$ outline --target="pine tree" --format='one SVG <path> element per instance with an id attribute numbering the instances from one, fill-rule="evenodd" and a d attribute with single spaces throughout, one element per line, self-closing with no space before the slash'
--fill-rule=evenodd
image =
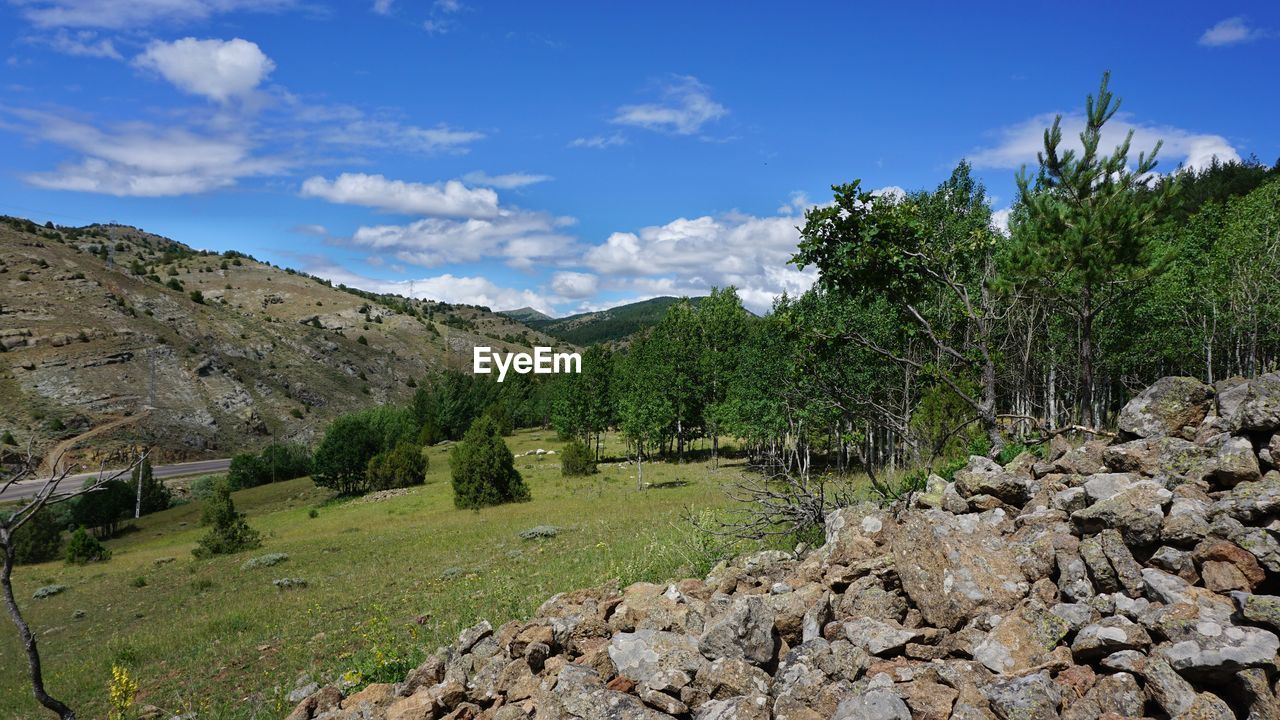
<path id="1" fill-rule="evenodd" d="M 450 452 L 450 467 L 456 507 L 473 509 L 510 502 L 522 502 L 530 499 L 530 492 L 514 465 L 514 458 L 492 419 L 481 415 L 471 426 L 457 445 Z"/>
<path id="2" fill-rule="evenodd" d="M 192 552 L 198 558 L 206 558 L 220 554 L 228 554 L 259 547 L 261 543 L 259 533 L 248 525 L 243 514 L 236 511 L 231 495 L 231 486 L 224 481 L 216 485 L 212 497 L 206 502 L 203 515 L 203 523 L 210 528 Z"/>
<path id="3" fill-rule="evenodd" d="M 1178 182 L 1152 183 L 1160 141 L 1149 154 L 1140 152 L 1132 169 L 1129 160 L 1133 129 L 1109 155 L 1099 153 L 1104 128 L 1121 106 L 1108 88 L 1110 73 L 1104 73 L 1097 96 L 1087 97 L 1085 126 L 1080 135 L 1081 151 L 1062 148 L 1061 114 L 1044 134 L 1044 151 L 1038 154 L 1039 170 L 1033 182 L 1024 169 L 1017 176 L 1020 208 L 1015 214 L 1011 275 L 1041 292 L 1049 300 L 1065 306 L 1078 322 L 1080 369 L 1079 413 L 1084 423 L 1091 426 L 1097 422 L 1093 408 L 1096 358 L 1095 321 L 1139 281 L 1148 280 L 1160 272 L 1164 262 L 1149 251 L 1149 231 L 1178 189 Z"/>

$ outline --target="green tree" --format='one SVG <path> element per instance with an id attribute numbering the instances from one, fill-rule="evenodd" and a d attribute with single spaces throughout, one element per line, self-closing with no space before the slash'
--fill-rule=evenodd
<path id="1" fill-rule="evenodd" d="M 71 518 L 73 524 L 87 528 L 98 538 L 105 538 L 115 534 L 120 521 L 133 515 L 136 495 L 129 482 L 117 479 L 101 483 L 91 479 L 85 482 L 85 487 L 97 487 L 93 491 L 85 493 L 75 500 L 71 508 Z"/>
<path id="2" fill-rule="evenodd" d="M 730 383 L 736 371 L 742 344 L 747 337 L 748 316 L 734 287 L 713 288 L 709 296 L 698 305 L 697 314 L 703 346 L 701 350 L 699 372 L 705 393 L 706 420 L 711 438 L 713 462 L 718 463 L 720 433 L 725 411 L 723 407 Z"/>
<path id="3" fill-rule="evenodd" d="M 660 444 L 674 414 L 669 396 L 663 392 L 667 377 L 662 356 L 666 351 L 660 341 L 654 339 L 654 332 L 648 332 L 633 341 L 630 349 L 616 364 L 617 405 L 620 429 L 635 449 L 637 465 L 637 489 L 643 488 L 643 462 L 647 453 Z"/>
<path id="4" fill-rule="evenodd" d="M 98 539 L 87 532 L 84 527 L 77 527 L 72 534 L 66 550 L 65 559 L 68 564 L 84 565 L 90 562 L 105 561 L 111 557 L 110 551 L 104 547 Z"/>
<path id="5" fill-rule="evenodd" d="M 168 508 L 172 500 L 172 493 L 162 481 L 155 479 L 149 457 L 144 457 L 141 462 L 135 465 L 132 471 L 130 485 L 135 498 L 135 517 L 160 511 Z"/>
<path id="6" fill-rule="evenodd" d="M 381 490 L 408 487 L 422 484 L 425 480 L 425 474 L 429 463 L 422 452 L 422 447 L 410 442 L 401 441 L 393 449 L 382 452 L 370 459 L 367 470 L 368 482 L 371 490 Z"/>
<path id="7" fill-rule="evenodd" d="M 317 486 L 329 488 L 343 495 L 361 494 L 369 490 L 367 471 L 370 460 L 379 453 L 395 447 L 399 442 L 412 440 L 416 433 L 413 412 L 409 409 L 384 406 L 337 417 L 329 426 L 312 459 L 312 477 Z"/>
<path id="8" fill-rule="evenodd" d="M 1060 114 L 1044 135 L 1044 150 L 1038 155 L 1039 169 L 1033 181 L 1024 168 L 1017 174 L 1020 210 L 1013 215 L 1014 246 L 1008 273 L 1054 303 L 1066 308 L 1078 325 L 1079 385 L 1079 415 L 1086 426 L 1096 425 L 1095 401 L 1096 327 L 1099 318 L 1138 283 L 1150 279 L 1161 271 L 1164 260 L 1150 252 L 1150 230 L 1178 188 L 1178 182 L 1150 183 L 1161 143 L 1157 143 L 1149 154 L 1141 152 L 1132 167 L 1129 159 L 1133 129 L 1109 155 L 1100 152 L 1104 128 L 1121 106 L 1109 90 L 1110 73 L 1104 73 L 1097 96 L 1087 96 L 1085 126 L 1079 136 L 1081 149 L 1064 149 Z"/>
<path id="9" fill-rule="evenodd" d="M 205 559 L 216 555 L 234 553 L 261 546 L 260 534 L 248 525 L 243 514 L 236 511 L 233 503 L 231 486 L 226 481 L 217 483 L 213 495 L 205 504 L 201 523 L 210 528 L 192 551 L 197 558 Z"/>
<path id="10" fill-rule="evenodd" d="M 492 420 L 483 416 L 476 420 L 450 452 L 450 467 L 455 506 L 459 508 L 474 509 L 511 502 L 527 501 L 532 496 L 515 466 L 513 456 Z"/>
<path id="11" fill-rule="evenodd" d="M 28 521 L 17 528 L 13 533 L 12 542 L 15 560 L 19 564 L 30 564 L 46 562 L 58 558 L 62 549 L 62 526 L 53 510 L 45 508 L 32 515 Z"/>

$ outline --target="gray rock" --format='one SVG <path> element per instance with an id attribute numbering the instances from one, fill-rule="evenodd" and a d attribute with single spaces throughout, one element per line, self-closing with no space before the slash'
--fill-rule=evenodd
<path id="1" fill-rule="evenodd" d="M 973 658 L 994 672 L 1005 674 L 1015 674 L 1032 668 L 1043 663 L 1049 654 L 1070 631 L 1070 623 L 1052 612 L 1037 599 L 1027 599 L 1020 603 L 1014 610 L 1003 616 L 987 636 L 974 647 Z"/>
<path id="2" fill-rule="evenodd" d="M 742 696 L 706 702 L 699 708 L 695 716 L 696 720 L 769 720 L 771 715 L 768 698 L 762 694 L 751 696 Z"/>
<path id="3" fill-rule="evenodd" d="M 1214 451 L 1192 442 L 1178 437 L 1157 437 L 1140 439 L 1108 446 L 1103 452 L 1103 459 L 1107 466 L 1115 471 L 1135 473 L 1150 477 L 1166 477 L 1180 482 L 1201 480 L 1214 468 Z"/>
<path id="4" fill-rule="evenodd" d="M 1211 678 L 1229 675 L 1244 669 L 1269 666 L 1274 662 L 1277 651 L 1280 647 L 1280 638 L 1268 631 L 1253 627 L 1245 627 L 1219 623 L 1212 620 L 1203 620 L 1188 629 L 1188 639 L 1162 646 L 1156 651 L 1176 670 L 1185 676 Z"/>
<path id="5" fill-rule="evenodd" d="M 1135 559 L 1118 531 L 1114 529 L 1108 528 L 1099 535 L 1103 553 L 1114 572 L 1122 590 L 1130 597 L 1139 597 L 1143 589 L 1143 583 L 1141 573 L 1141 567 Z"/>
<path id="6" fill-rule="evenodd" d="M 707 663 L 699 650 L 697 639 L 689 635 L 663 631 L 641 629 L 634 632 L 620 632 L 615 634 L 609 642 L 608 653 L 619 674 L 634 680 L 638 685 L 659 688 L 664 686 L 672 673 L 682 672 L 692 676 Z"/>
<path id="7" fill-rule="evenodd" d="M 1096 502 L 1112 498 L 1120 492 L 1133 486 L 1140 478 L 1135 473 L 1120 472 L 1116 473 L 1101 473 L 1092 475 L 1087 478 L 1083 486 L 1090 504 Z"/>
<path id="8" fill-rule="evenodd" d="M 1119 414 L 1117 425 L 1123 434 L 1141 438 L 1164 436 L 1180 436 L 1185 428 L 1198 426 L 1210 409 L 1214 396 L 1213 389 L 1196 379 L 1188 377 L 1165 377 L 1146 388 L 1124 406 Z"/>
<path id="9" fill-rule="evenodd" d="M 1261 478 L 1236 484 L 1231 490 L 1212 505 L 1209 511 L 1210 518 L 1225 515 L 1244 523 L 1250 523 L 1280 511 L 1280 471 L 1271 471 Z"/>
<path id="10" fill-rule="evenodd" d="M 907 643 L 919 637 L 920 631 L 903 628 L 896 623 L 878 621 L 868 617 L 861 617 L 844 623 L 843 630 L 845 636 L 855 647 L 859 647 L 874 655 L 890 655 L 899 653 Z"/>
<path id="11" fill-rule="evenodd" d="M 1137 482 L 1107 499 L 1097 502 L 1085 509 L 1072 513 L 1071 520 L 1076 529 L 1087 534 L 1095 534 L 1107 528 L 1114 528 L 1120 531 L 1127 544 L 1138 546 L 1153 545 L 1160 535 L 1160 529 L 1164 519 L 1164 507 L 1171 503 L 1172 493 L 1154 481 L 1146 480 Z"/>
<path id="12" fill-rule="evenodd" d="M 1248 439 L 1241 437 L 1233 437 L 1225 439 L 1219 447 L 1213 461 L 1213 468 L 1210 474 L 1215 481 L 1227 486 L 1233 486 L 1239 483 L 1257 481 L 1261 475 L 1258 459 L 1254 452 L 1252 444 Z"/>
<path id="13" fill-rule="evenodd" d="M 837 707 L 831 720 L 911 720 L 911 713 L 905 702 L 894 692 L 884 689 L 876 689 L 844 700 Z"/>
<path id="14" fill-rule="evenodd" d="M 1241 617 L 1249 622 L 1266 625 L 1277 631 L 1280 631 L 1280 596 L 1266 595 L 1238 592 L 1231 593 Z"/>
<path id="15" fill-rule="evenodd" d="M 777 652 L 779 640 L 774 629 L 774 615 L 761 596 L 747 596 L 735 599 L 726 613 L 710 624 L 699 642 L 699 648 L 704 656 L 709 658 L 728 657 L 742 657 L 756 664 L 764 664 L 770 662 Z"/>
<path id="16" fill-rule="evenodd" d="M 1210 505 L 1201 500 L 1185 497 L 1177 497 L 1171 503 L 1168 514 L 1162 523 L 1161 538 L 1166 542 L 1178 545 L 1192 545 L 1204 538 L 1209 532 L 1208 514 Z"/>
<path id="17" fill-rule="evenodd" d="M 1060 603 L 1050 607 L 1050 612 L 1066 622 L 1070 632 L 1076 632 L 1095 620 L 1097 613 L 1092 607 L 1085 603 Z"/>
<path id="18" fill-rule="evenodd" d="M 968 498 L 983 495 L 989 495 L 1011 505 L 1021 506 L 1031 495 L 1031 477 L 1025 473 L 1007 471 L 989 459 L 981 456 L 971 456 L 968 465 L 955 473 L 955 481 L 956 489 L 961 496 Z"/>
<path id="19" fill-rule="evenodd" d="M 1235 405 L 1224 416 L 1233 432 L 1272 432 L 1280 428 L 1280 373 L 1269 373 L 1247 381 L 1239 397 L 1229 400 Z"/>
<path id="20" fill-rule="evenodd" d="M 1072 652 L 1078 662 L 1089 662 L 1118 651 L 1129 650 L 1144 650 L 1151 646 L 1151 638 L 1143 627 L 1122 616 L 1111 616 L 1089 625 L 1078 632 L 1071 646 Z"/>
<path id="21" fill-rule="evenodd" d="M 1058 710 L 1061 699 L 1060 691 L 1047 672 L 1042 671 L 1034 674 L 994 682 L 984 688 L 984 692 L 990 703 L 991 708 L 1001 720 L 1055 720 L 1059 717 Z"/>

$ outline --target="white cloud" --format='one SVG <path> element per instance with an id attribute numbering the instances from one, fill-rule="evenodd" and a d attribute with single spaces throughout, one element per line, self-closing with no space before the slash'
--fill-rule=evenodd
<path id="1" fill-rule="evenodd" d="M 1130 158 L 1135 161 L 1139 152 L 1149 152 L 1158 140 L 1164 142 L 1159 157 L 1167 164 L 1181 162 L 1185 167 L 1195 169 L 1206 167 L 1215 157 L 1221 162 L 1238 161 L 1241 157 L 1228 140 L 1219 135 L 1198 133 L 1174 127 L 1135 123 L 1126 116 L 1118 115 L 1105 126 L 1099 152 L 1109 152 L 1122 141 L 1129 130 L 1134 132 Z M 1000 141 L 996 146 L 978 149 L 967 156 L 976 167 L 1011 169 L 1036 163 L 1037 152 L 1043 150 L 1043 131 L 1052 125 L 1055 113 L 1044 113 L 999 131 Z M 1065 146 L 1080 148 L 1078 137 L 1085 124 L 1085 118 L 1081 113 L 1064 114 L 1061 127 Z"/>
<path id="2" fill-rule="evenodd" d="M 321 264 L 308 266 L 307 271 L 318 276 L 349 286 L 380 293 L 393 293 L 409 297 L 412 286 L 412 297 L 437 300 L 457 304 L 465 304 L 486 306 L 494 310 L 530 307 L 550 315 L 556 314 L 555 306 L 562 302 L 562 298 L 544 295 L 533 290 L 502 287 L 484 277 L 447 274 L 410 280 L 388 280 L 365 277 L 340 266 Z"/>
<path id="3" fill-rule="evenodd" d="M 1222 20 L 1205 31 L 1198 40 L 1199 45 L 1210 47 L 1219 47 L 1247 43 L 1267 36 L 1269 33 L 1265 30 L 1249 26 L 1244 17 L 1238 16 Z"/>
<path id="4" fill-rule="evenodd" d="M 139 28 L 150 29 L 161 23 L 185 23 L 206 20 L 215 15 L 236 11 L 275 11 L 294 5 L 294 0 L 16 0 L 20 13 L 34 25 L 42 27 L 91 27 L 115 29 Z"/>
<path id="5" fill-rule="evenodd" d="M 373 12 L 380 15 L 388 15 L 391 13 L 394 2 L 394 0 L 374 0 L 372 7 Z"/>
<path id="6" fill-rule="evenodd" d="M 599 285 L 597 276 L 589 273 L 564 271 L 556 273 L 553 277 L 551 285 L 553 291 L 558 295 L 572 299 L 586 298 L 595 294 Z"/>
<path id="7" fill-rule="evenodd" d="M 359 111 L 355 111 L 353 118 L 333 124 L 323 121 L 316 134 L 317 140 L 323 143 L 351 147 L 426 153 L 444 152 L 461 154 L 469 151 L 466 146 L 485 137 L 481 132 L 454 129 L 444 125 L 428 128 L 402 124 L 395 121 L 364 117 Z"/>
<path id="8" fill-rule="evenodd" d="M 381 175 L 371 175 L 360 173 L 344 173 L 331 181 L 319 176 L 313 176 L 304 181 L 301 188 L 301 196 L 319 198 L 335 203 L 365 206 L 387 211 L 411 214 L 475 218 L 495 217 L 498 213 L 498 195 L 490 188 L 469 188 L 457 180 L 433 183 L 419 183 L 388 179 Z"/>
<path id="9" fill-rule="evenodd" d="M 598 135 L 592 136 L 575 138 L 567 145 L 570 147 L 581 148 L 600 149 L 627 144 L 626 138 L 618 133 L 607 136 Z"/>
<path id="10" fill-rule="evenodd" d="M 884 197 L 896 204 L 906 198 L 907 194 L 906 190 L 899 186 L 891 185 L 872 190 L 870 194 L 874 197 Z"/>
<path id="11" fill-rule="evenodd" d="M 220 102 L 252 92 L 275 68 L 274 62 L 262 52 L 257 44 L 238 38 L 227 40 L 210 39 L 204 40 L 189 37 L 170 42 L 154 42 L 133 61 L 137 66 L 155 71 L 181 90 Z"/>
<path id="12" fill-rule="evenodd" d="M 1002 234 L 1009 235 L 1009 222 L 1012 209 L 1007 207 L 993 211 L 991 218 L 991 224 L 993 228 Z"/>
<path id="13" fill-rule="evenodd" d="M 403 225 L 362 226 L 349 238 L 341 242 L 388 253 L 402 262 L 429 267 L 452 263 L 471 262 L 493 258 L 502 258 L 513 267 L 528 268 L 538 261 L 558 259 L 570 254 L 574 239 L 561 231 L 571 221 L 542 213 L 517 210 L 501 210 L 495 217 L 452 220 L 435 217 L 425 218 Z"/>
<path id="14" fill-rule="evenodd" d="M 102 58 L 119 60 L 123 59 L 111 40 L 98 37 L 96 32 L 89 30 L 84 30 L 73 32 L 59 30 L 51 36 L 32 38 L 32 42 L 46 45 L 56 51 L 70 56 Z"/>
<path id="15" fill-rule="evenodd" d="M 44 188 L 102 193 L 120 196 L 168 196 L 197 193 L 234 185 L 240 177 L 279 173 L 288 166 L 283 159 L 254 156 L 252 140 L 237 134 L 218 135 L 202 134 L 179 128 L 162 128 L 143 123 L 130 123 L 108 130 L 101 130 L 88 124 L 67 120 L 55 114 L 11 109 L 12 114 L 31 124 L 20 129 L 34 137 L 66 147 L 82 154 L 80 161 L 65 163 L 54 171 L 25 175 L 25 182 Z"/>
<path id="16" fill-rule="evenodd" d="M 324 225 L 316 224 L 301 224 L 290 228 L 290 231 L 298 234 L 309 235 L 319 237 L 324 237 L 328 235 L 328 230 Z"/>
<path id="17" fill-rule="evenodd" d="M 503 189 L 513 189 L 553 180 L 552 176 L 539 174 L 517 173 L 502 174 L 494 176 L 489 175 L 481 171 L 476 171 L 462 175 L 462 180 L 473 185 Z"/>
<path id="18" fill-rule="evenodd" d="M 694 76 L 676 76 L 661 88 L 662 102 L 624 106 L 619 108 L 611 122 L 683 135 L 697 134 L 704 125 L 728 114 L 727 108 L 711 99 L 709 89 Z"/>
<path id="19" fill-rule="evenodd" d="M 760 217 L 738 213 L 728 213 L 717 217 L 679 218 L 664 225 L 646 227 L 634 232 L 614 232 L 605 242 L 590 249 L 585 256 L 585 265 L 600 274 L 614 276 L 611 286 L 624 286 L 652 294 L 705 294 L 711 287 L 736 286 L 745 303 L 755 312 L 768 311 L 774 297 L 783 292 L 797 294 L 811 286 L 816 276 L 814 270 L 800 271 L 788 265 L 799 240 L 798 226 L 804 222 L 798 214 Z"/>

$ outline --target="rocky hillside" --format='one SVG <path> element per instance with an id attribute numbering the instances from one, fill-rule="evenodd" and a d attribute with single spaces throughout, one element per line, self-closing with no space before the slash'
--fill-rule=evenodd
<path id="1" fill-rule="evenodd" d="M 1120 415 L 1120 438 L 1073 447 L 1059 438 L 1043 460 L 1025 454 L 1004 467 L 977 456 L 950 483 L 933 476 L 926 491 L 888 510 L 869 505 L 838 510 L 828 518 L 824 546 L 799 553 L 763 552 L 720 565 L 705 579 L 582 590 L 553 597 L 528 621 L 471 627 L 397 684 L 372 685 L 346 697 L 338 686 L 301 688 L 290 720 L 328 719 L 518 718 L 880 720 L 929 719 L 1074 720 L 1133 717 L 1265 720 L 1280 717 L 1277 657 L 1280 638 L 1280 374 L 1209 387 L 1189 378 L 1165 378 L 1133 400 Z"/>
<path id="2" fill-rule="evenodd" d="M 51 228 L 7 217 L 0 225 L 0 430 L 9 429 L 21 445 L 32 437 L 43 451 L 70 446 L 87 462 L 135 444 L 153 445 L 160 461 L 221 456 L 277 438 L 305 440 L 321 431 L 332 416 L 358 407 L 406 399 L 417 382 L 442 367 L 470 368 L 471 346 L 481 344 L 512 349 L 531 344 L 557 345 L 556 341 L 486 309 L 351 292 L 235 253 L 209 253 L 123 225 L 96 225 L 83 228 Z"/>

